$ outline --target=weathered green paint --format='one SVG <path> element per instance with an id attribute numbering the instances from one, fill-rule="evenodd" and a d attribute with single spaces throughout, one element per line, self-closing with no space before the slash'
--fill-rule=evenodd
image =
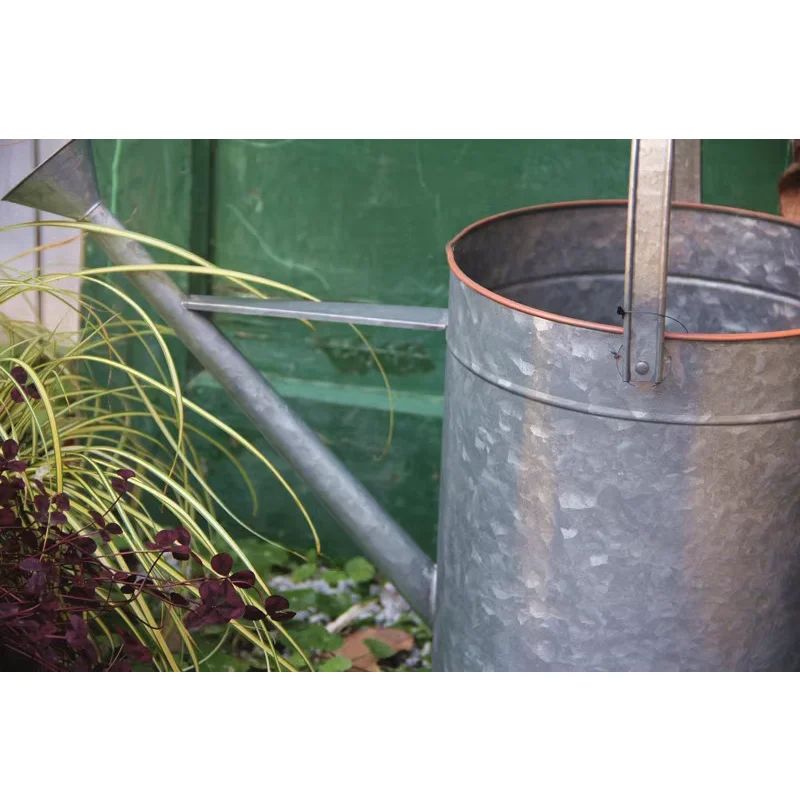
<path id="1" fill-rule="evenodd" d="M 185 247 L 191 245 L 193 180 L 190 140 L 93 140 L 93 147 L 101 195 L 117 216 L 130 230 L 161 238 L 173 244 Z M 120 343 L 118 349 L 122 358 L 131 366 L 155 377 L 160 377 L 155 364 L 142 343 L 133 337 Z M 84 292 L 87 297 L 107 304 L 112 311 L 100 314 L 105 318 L 118 314 L 130 320 L 137 318 L 135 312 L 115 294 L 90 283 L 84 283 Z M 157 323 L 164 324 L 127 277 L 121 276 L 104 276 L 103 280 L 116 285 L 131 295 Z M 173 337 L 168 337 L 171 353 L 181 380 L 186 381 L 190 376 L 189 352 Z M 109 380 L 116 385 L 128 384 L 128 379 L 118 370 L 112 370 L 109 377 L 101 367 L 86 364 L 86 368 L 101 384 Z M 88 266 L 103 266 L 109 262 L 104 254 L 89 238 L 87 242 L 86 259 Z M 151 250 L 152 255 L 163 263 L 177 263 L 176 258 L 164 252 Z M 151 421 L 143 422 L 143 428 L 152 435 L 160 435 L 157 426 Z M 167 398 L 152 395 L 153 401 L 163 407 L 170 407 Z M 151 335 L 146 341 L 160 359 L 160 354 Z M 177 276 L 177 281 L 187 288 L 188 282 L 185 276 Z"/>
<path id="2" fill-rule="evenodd" d="M 789 152 L 786 140 L 703 140 L 703 202 L 775 214 L 779 213 L 777 181 L 789 162 Z"/>
<path id="3" fill-rule="evenodd" d="M 170 243 L 185 247 L 190 246 L 192 181 L 190 140 L 92 140 L 101 195 L 114 213 L 129 230 L 160 238 Z M 116 311 L 132 319 L 132 312 L 126 304 L 114 295 L 88 283 L 84 288 L 87 296 L 100 300 Z M 152 372 L 147 355 L 135 339 L 123 343 L 121 353 L 132 366 Z M 129 279 L 123 276 L 110 276 L 103 279 L 124 289 L 151 314 L 155 313 L 133 287 Z M 107 258 L 92 241 L 88 239 L 86 253 L 87 266 L 107 265 Z M 187 351 L 171 338 L 173 354 L 181 374 L 186 375 Z M 153 257 L 165 263 L 180 263 L 176 258 L 167 253 L 151 250 Z M 179 275 L 176 280 L 184 286 L 189 286 L 185 277 Z"/>
<path id="4" fill-rule="evenodd" d="M 443 250 L 447 241 L 471 221 L 516 207 L 567 200 L 623 197 L 627 194 L 629 140 L 459 140 L 255 141 L 220 141 L 217 146 L 215 249 L 217 263 L 288 283 L 326 299 L 445 306 L 448 276 Z M 364 329 L 384 364 L 396 393 L 397 423 L 392 450 L 382 462 L 373 461 L 387 430 L 386 398 L 367 349 L 347 327 L 318 324 L 314 333 L 298 323 L 250 318 L 217 317 L 217 322 L 258 366 L 400 522 L 432 553 L 436 528 L 439 446 L 444 340 L 443 334 Z M 704 142 L 704 202 L 776 212 L 775 182 L 786 164 L 785 141 L 715 140 Z M 298 515 L 259 470 L 253 472 L 270 501 L 257 516 L 260 528 L 291 540 L 293 530 L 302 530 Z M 323 544 L 334 556 L 351 551 L 341 531 L 312 501 L 312 509 L 324 519 Z M 229 403 L 202 374 L 193 384 L 209 409 L 230 416 Z M 220 467 L 219 480 L 232 479 L 227 470 Z M 309 493 L 295 481 L 305 499 Z"/>
<path id="5" fill-rule="evenodd" d="M 441 425 L 441 415 L 398 414 L 395 428 L 396 446 L 388 457 L 381 458 L 382 435 L 385 431 L 387 413 L 358 404 L 359 392 L 352 392 L 353 404 L 327 402 L 330 395 L 317 395 L 325 401 L 310 399 L 301 392 L 290 400 L 292 406 L 373 493 L 394 518 L 401 521 L 416 537 L 431 556 L 435 555 L 436 509 L 438 504 Z M 260 507 L 252 517 L 249 496 L 237 471 L 227 460 L 214 456 L 207 448 L 209 479 L 241 517 L 265 536 L 302 550 L 313 546 L 312 537 L 300 513 L 285 491 L 256 458 L 232 442 L 226 442 L 256 483 Z M 333 518 L 282 458 L 265 443 L 261 451 L 270 458 L 307 507 L 318 529 L 326 556 L 339 557 L 356 552 Z M 201 374 L 191 384 L 192 399 L 220 416 L 258 446 L 264 441 L 246 418 L 221 397 L 219 387 Z M 286 383 L 278 382 L 276 386 L 284 396 L 288 396 Z M 236 526 L 226 520 L 229 529 L 236 532 Z"/>
<path id="6" fill-rule="evenodd" d="M 134 228 L 199 248 L 205 221 L 215 263 L 291 284 L 325 299 L 444 306 L 447 301 L 446 242 L 465 226 L 485 216 L 518 207 L 556 201 L 626 196 L 630 140 L 217 140 L 213 154 L 198 141 L 125 143 L 120 168 L 117 214 Z M 393 447 L 387 457 L 377 461 L 387 430 L 386 396 L 368 350 L 347 327 L 321 324 L 312 331 L 299 323 L 238 317 L 217 317 L 217 323 L 412 534 L 432 553 L 435 540 L 444 337 L 437 333 L 364 329 L 391 378 L 398 413 Z M 777 212 L 776 182 L 787 161 L 785 140 L 709 140 L 704 143 L 704 202 Z M 254 524 L 266 534 L 303 546 L 309 541 L 301 519 L 276 482 L 246 456 L 263 502 Z M 261 442 L 209 376 L 201 372 L 191 382 L 192 397 Z M 334 556 L 352 552 L 343 534 L 297 479 L 291 480 L 320 523 L 326 551 Z M 211 461 L 211 480 L 234 506 L 240 494 L 232 469 Z M 96 148 L 106 198 L 113 142 Z M 213 196 L 209 216 L 201 207 L 204 194 Z M 170 178 L 159 165 L 171 160 Z M 202 176 L 214 185 L 200 191 Z M 189 163 L 195 163 L 195 183 Z M 229 291 L 222 283 L 214 291 Z"/>
<path id="7" fill-rule="evenodd" d="M 189 227 L 188 248 L 197 255 L 213 263 L 214 257 L 214 218 L 213 196 L 215 168 L 215 140 L 192 139 L 190 143 L 191 182 L 189 206 Z M 186 285 L 189 292 L 196 294 L 207 294 L 213 292 L 212 281 L 210 275 L 192 274 L 187 277 Z M 202 371 L 202 366 L 193 354 L 187 351 L 187 375 L 192 376 Z"/>

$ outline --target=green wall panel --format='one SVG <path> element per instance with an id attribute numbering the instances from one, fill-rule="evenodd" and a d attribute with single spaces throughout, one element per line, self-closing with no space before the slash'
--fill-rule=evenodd
<path id="1" fill-rule="evenodd" d="M 517 207 L 557 201 L 624 197 L 627 193 L 630 141 L 622 140 L 218 140 L 212 202 L 215 263 L 294 285 L 323 299 L 446 306 L 448 273 L 443 251 L 448 240 L 467 225 L 483 217 Z M 386 397 L 368 350 L 346 326 L 318 325 L 313 331 L 295 322 L 219 316 L 214 319 L 409 532 L 431 553 L 435 550 L 444 350 L 443 334 L 364 328 L 390 376 L 398 412 L 393 446 L 386 457 L 377 460 L 387 431 Z M 787 161 L 785 140 L 708 140 L 704 142 L 704 202 L 777 212 L 776 182 Z M 300 518 L 275 481 L 246 459 L 263 500 L 254 524 L 265 533 L 302 547 L 309 543 Z M 320 525 L 325 551 L 336 557 L 353 551 L 342 531 L 295 477 L 291 479 Z M 201 372 L 193 382 L 191 392 L 209 408 L 256 435 L 208 376 Z M 239 495 L 232 469 L 212 462 L 211 477 L 218 489 Z M 219 294 L 229 291 L 223 283 L 214 287 Z"/>
<path id="2" fill-rule="evenodd" d="M 447 300 L 446 242 L 462 228 L 479 218 L 511 208 L 549 200 L 624 196 L 629 142 L 339 140 L 280 142 L 218 142 L 215 184 L 215 255 L 217 262 L 293 285 L 326 299 L 446 306 Z M 311 331 L 301 324 L 282 321 L 217 317 L 216 321 L 283 394 L 404 527 L 432 554 L 435 548 L 444 356 L 444 334 L 382 329 L 363 329 L 391 380 L 397 414 L 394 440 L 387 456 L 377 461 L 388 427 L 387 399 L 368 349 L 348 327 L 322 324 Z M 272 490 L 273 502 L 258 515 L 258 522 L 277 536 L 288 537 L 299 516 Z M 343 555 L 353 551 L 340 529 L 313 500 L 314 519 L 323 519 L 323 546 L 330 555 Z M 212 394 L 206 402 L 225 414 L 225 400 Z"/>
<path id="3" fill-rule="evenodd" d="M 190 140 L 92 140 L 101 195 L 109 207 L 128 229 L 162 239 L 170 243 L 185 247 L 190 245 L 192 199 L 192 170 Z M 87 283 L 84 290 L 86 295 L 102 301 L 116 312 L 131 318 L 133 313 L 127 305 L 112 293 Z M 132 339 L 122 345 L 124 358 L 134 366 L 154 374 L 148 357 L 139 343 Z M 126 291 L 156 320 L 161 321 L 125 276 L 103 276 L 104 280 L 114 284 Z M 187 377 L 187 351 L 172 336 L 169 340 L 175 361 L 183 377 Z M 105 266 L 109 262 L 100 248 L 88 239 L 86 260 L 89 266 Z M 161 251 L 151 250 L 152 256 L 162 263 L 180 263 L 175 257 Z M 182 276 L 176 276 L 177 281 L 187 287 L 188 281 Z"/>
<path id="4" fill-rule="evenodd" d="M 703 140 L 703 202 L 777 214 L 779 210 L 777 183 L 783 171 L 790 162 L 788 140 Z"/>
<path id="5" fill-rule="evenodd" d="M 474 220 L 516 207 L 563 200 L 625 197 L 627 190 L 629 140 L 94 140 L 101 193 L 127 227 L 191 248 L 219 264 L 288 283 L 325 299 L 445 306 L 448 276 L 443 250 L 448 239 Z M 320 324 L 312 331 L 299 323 L 218 316 L 215 320 L 388 509 L 430 552 L 434 552 L 442 403 L 444 338 L 442 334 L 364 328 L 391 379 L 397 413 L 394 442 L 387 456 L 379 458 L 388 427 L 387 398 L 367 347 L 346 327 Z M 704 202 L 777 212 L 775 182 L 788 161 L 785 140 L 708 140 L 704 142 Z M 258 530 L 302 547 L 309 542 L 300 518 L 276 482 L 263 469 L 245 459 L 259 488 L 261 507 L 253 519 Z M 178 366 L 195 399 L 262 442 L 217 386 L 174 339 L 170 339 Z M 334 556 L 353 552 L 342 532 L 296 477 L 291 482 L 309 505 L 320 527 L 326 551 Z M 211 480 L 234 506 L 242 493 L 231 469 L 210 459 Z M 139 344 L 129 342 L 124 355 L 135 367 L 151 370 Z M 227 291 L 202 277 L 179 281 L 193 291 Z M 86 291 L 121 312 L 122 302 L 89 286 Z M 105 264 L 104 256 L 90 244 L 88 263 Z M 119 277 L 118 283 L 130 291 L 130 281 Z"/>
<path id="6" fill-rule="evenodd" d="M 190 247 L 208 239 L 208 230 L 202 230 L 193 216 L 198 185 L 201 190 L 208 179 L 208 163 L 194 176 L 191 140 L 93 140 L 93 147 L 101 196 L 118 217 L 130 230 L 157 237 L 176 245 Z M 159 378 L 157 369 L 142 343 L 132 338 L 121 343 L 118 349 L 128 365 Z M 135 318 L 135 312 L 111 291 L 86 283 L 83 292 L 89 297 L 107 304 L 113 313 L 129 319 Z M 169 336 L 167 340 L 180 377 L 184 382 L 190 378 L 192 364 L 188 352 L 175 337 Z M 133 286 L 129 278 L 122 276 L 103 276 L 103 280 L 114 284 L 130 294 L 157 323 L 163 322 Z M 110 377 L 101 367 L 85 365 L 97 381 L 120 385 L 128 382 L 119 370 L 112 370 Z M 103 266 L 109 262 L 98 246 L 87 240 L 86 258 L 88 266 Z M 162 263 L 178 263 L 178 259 L 162 251 L 151 250 L 152 256 Z M 153 422 L 142 420 L 140 424 L 145 431 L 155 436 L 161 435 Z M 168 399 L 154 393 L 152 400 L 163 407 L 169 407 Z M 189 280 L 184 276 L 176 276 L 177 282 L 187 288 Z M 150 336 L 148 342 L 154 353 L 160 355 L 154 340 Z"/>
<path id="7" fill-rule="evenodd" d="M 332 299 L 369 300 L 392 298 L 396 303 L 445 303 L 446 283 L 443 267 L 443 246 L 456 232 L 476 219 L 514 207 L 539 202 L 625 195 L 627 183 L 625 166 L 629 142 L 385 140 L 292 141 L 288 142 L 222 141 L 218 144 L 216 209 L 217 217 L 216 256 L 225 265 L 247 265 L 248 269 Z"/>
<path id="8" fill-rule="evenodd" d="M 431 556 L 435 556 L 436 511 L 438 502 L 441 426 L 441 415 L 399 413 L 396 419 L 394 448 L 386 458 L 381 456 L 387 413 L 358 402 L 357 392 L 352 398 L 338 397 L 335 391 L 312 398 L 311 393 L 297 392 L 290 400 L 292 406 L 370 490 L 381 504 L 414 535 Z M 241 518 L 265 536 L 299 549 L 313 547 L 313 538 L 300 512 L 283 488 L 255 457 L 232 442 L 226 442 L 256 484 L 259 507 L 254 515 L 248 492 L 239 474 L 230 462 L 206 450 L 209 480 Z M 324 553 L 331 557 L 342 557 L 357 552 L 332 517 L 285 461 L 272 450 L 244 416 L 231 406 L 212 379 L 202 373 L 192 382 L 191 395 L 193 400 L 224 419 L 258 446 L 280 471 L 308 509 L 321 538 Z M 293 386 L 277 380 L 274 386 L 285 396 L 291 396 Z M 225 524 L 235 533 L 238 527 L 226 519 Z M 243 537 L 251 536 L 242 528 L 238 533 Z"/>

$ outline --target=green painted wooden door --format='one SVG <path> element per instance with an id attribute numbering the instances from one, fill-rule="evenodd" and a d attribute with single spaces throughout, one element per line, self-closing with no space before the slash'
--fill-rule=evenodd
<path id="1" fill-rule="evenodd" d="M 556 201 L 624 197 L 627 193 L 629 140 L 216 140 L 212 168 L 208 140 L 128 140 L 95 143 L 102 190 L 121 218 L 134 229 L 166 238 L 211 256 L 216 263 L 291 284 L 323 299 L 443 306 L 447 303 L 446 242 L 465 226 L 485 216 L 518 207 Z M 381 456 L 388 424 L 386 395 L 366 347 L 347 327 L 322 324 L 313 331 L 295 322 L 219 316 L 214 320 L 410 533 L 431 553 L 435 551 L 443 379 L 444 335 L 379 329 L 363 329 L 390 376 L 397 412 L 393 443 L 387 455 Z M 707 140 L 704 144 L 704 201 L 774 212 L 777 208 L 776 181 L 787 162 L 787 143 L 782 140 Z M 298 513 L 276 481 L 246 455 L 240 454 L 258 484 L 260 503 L 254 525 L 267 535 L 301 547 L 312 544 Z M 192 374 L 190 396 L 263 443 L 213 380 L 176 347 L 185 376 Z M 342 531 L 279 457 L 274 457 L 319 524 L 326 553 L 335 556 L 353 552 Z M 210 476 L 217 490 L 248 516 L 247 499 L 234 470 L 207 452 Z M 193 282 L 193 290 L 227 292 L 227 287 Z"/>

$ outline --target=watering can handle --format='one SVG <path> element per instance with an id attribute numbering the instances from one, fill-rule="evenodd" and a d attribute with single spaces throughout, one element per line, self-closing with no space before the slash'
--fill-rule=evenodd
<path id="1" fill-rule="evenodd" d="M 674 161 L 674 140 L 634 140 L 632 142 L 626 246 L 623 312 L 624 324 L 623 357 L 624 377 L 627 382 L 658 384 L 662 378 L 666 313 L 669 232 Z"/>
<path id="2" fill-rule="evenodd" d="M 656 384 L 663 380 L 671 206 L 673 200 L 700 202 L 700 140 L 632 140 L 623 311 L 624 319 L 623 368 L 626 382 Z"/>

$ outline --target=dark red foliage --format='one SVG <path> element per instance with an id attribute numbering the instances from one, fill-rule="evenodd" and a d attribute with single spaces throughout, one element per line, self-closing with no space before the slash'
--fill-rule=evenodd
<path id="1" fill-rule="evenodd" d="M 241 570 L 243 571 L 238 571 L 229 576 L 231 581 L 235 586 L 241 588 L 253 588 L 255 581 L 255 576 L 250 570 Z"/>
<path id="2" fill-rule="evenodd" d="M 107 522 L 103 516 L 94 511 L 90 511 L 90 515 L 94 524 L 94 528 L 88 531 L 91 534 L 98 534 L 104 542 L 110 542 L 112 535 L 117 535 L 123 533 L 121 528 L 116 522 Z"/>
<path id="3" fill-rule="evenodd" d="M 289 611 L 289 602 L 286 598 L 279 595 L 273 595 L 266 598 L 264 602 L 264 606 L 268 616 L 275 621 L 286 621 L 291 619 L 295 616 L 295 612 Z"/>
<path id="4" fill-rule="evenodd" d="M 230 555 L 222 553 L 214 556 L 211 560 L 211 566 L 214 571 L 223 576 L 227 576 L 232 568 L 233 564 L 233 560 Z"/>
<path id="5" fill-rule="evenodd" d="M 266 616 L 265 612 L 255 606 L 250 605 L 246 605 L 243 614 L 243 618 L 250 621 L 257 621 L 264 620 Z"/>
<path id="6" fill-rule="evenodd" d="M 27 462 L 16 459 L 19 449 L 18 443 L 14 440 L 5 440 L 2 445 L 2 455 L 0 458 L 0 471 L 4 471 L 8 470 L 13 472 L 22 473 L 27 469 Z"/>
<path id="7" fill-rule="evenodd" d="M 74 541 L 75 546 L 85 553 L 90 555 L 96 551 L 97 547 L 97 543 L 91 538 L 87 536 L 79 536 Z"/>
<path id="8" fill-rule="evenodd" d="M 67 521 L 67 517 L 59 508 L 55 503 L 56 498 L 60 498 L 59 501 L 63 507 L 66 500 L 66 508 L 69 508 L 69 502 L 65 495 L 55 495 L 51 497 L 46 494 L 41 494 L 34 496 L 33 501 L 36 512 L 34 516 L 35 521 L 41 525 L 47 527 L 64 525 Z"/>
<path id="9" fill-rule="evenodd" d="M 15 386 L 11 391 L 11 399 L 16 403 L 21 403 L 25 402 L 24 395 L 27 395 L 31 399 L 36 400 L 40 400 L 41 396 L 34 383 L 24 385 L 28 378 L 28 374 L 24 368 L 17 366 L 12 369 L 10 373 L 15 382 L 21 386 L 21 389 Z"/>
<path id="10" fill-rule="evenodd" d="M 249 605 L 244 606 L 243 618 L 249 621 L 261 621 L 268 618 L 273 621 L 282 622 L 290 620 L 295 616 L 296 613 L 288 610 L 289 602 L 285 597 L 278 595 L 273 595 L 266 598 L 264 602 L 264 611 L 255 606 Z M 267 628 L 273 628 L 274 627 L 267 622 Z"/>
<path id="11" fill-rule="evenodd" d="M 188 600 L 182 595 L 178 593 L 173 591 L 168 594 L 169 601 L 174 605 L 182 607 L 186 607 L 190 605 Z"/>
<path id="12" fill-rule="evenodd" d="M 152 655 L 146 646 L 130 633 L 126 631 L 118 631 L 124 651 L 130 659 L 138 662 L 149 663 L 152 659 Z"/>
<path id="13" fill-rule="evenodd" d="M 135 473 L 129 469 L 119 469 L 117 472 L 117 477 L 111 479 L 111 486 L 119 495 L 124 495 L 130 491 L 131 487 L 129 481 L 130 478 L 135 477 Z"/>
<path id="14" fill-rule="evenodd" d="M 187 560 L 192 556 L 197 562 L 199 559 L 192 551 L 190 547 L 190 533 L 181 527 L 176 529 L 168 529 L 159 531 L 154 542 L 147 542 L 145 546 L 151 550 L 158 551 L 171 554 L 176 560 Z"/>
<path id="15" fill-rule="evenodd" d="M 89 633 L 88 625 L 82 616 L 77 614 L 70 615 L 65 636 L 66 643 L 74 649 L 85 649 L 89 643 L 88 635 Z"/>
<path id="16" fill-rule="evenodd" d="M 117 620 L 120 610 L 133 625 L 145 624 L 130 601 L 143 595 L 149 603 L 185 610 L 185 624 L 193 629 L 209 624 L 224 624 L 244 616 L 248 620 L 264 619 L 266 615 L 254 606 L 246 606 L 238 591 L 254 587 L 255 576 L 246 569 L 232 574 L 233 558 L 220 552 L 211 561 L 215 574 L 200 579 L 200 601 L 183 592 L 196 580 L 173 581 L 151 576 L 153 561 L 167 554 L 178 560 L 199 559 L 192 549 L 190 533 L 182 528 L 160 530 L 144 552 L 118 551 L 128 568 L 121 572 L 98 544 L 122 533 L 119 524 L 92 510 L 86 518 L 74 509 L 65 493 L 50 494 L 41 481 L 31 479 L 28 485 L 21 477 L 28 465 L 18 458 L 20 445 L 11 439 L 0 444 L 0 650 L 0 671 L 35 668 L 53 671 L 130 670 L 130 661 L 148 663 L 153 657 L 145 644 L 127 630 L 117 631 L 118 643 L 109 642 L 93 621 L 102 616 Z M 128 481 L 135 475 L 131 470 L 119 469 L 111 484 L 120 496 L 111 509 L 133 488 Z M 274 619 L 289 619 L 288 602 L 275 606 L 275 598 L 268 598 L 267 612 Z M 155 619 L 167 617 L 155 607 Z"/>
<path id="17" fill-rule="evenodd" d="M 10 506 L 15 499 L 19 491 L 24 489 L 25 485 L 23 481 L 19 478 L 8 479 L 4 474 L 0 478 L 0 505 L 5 506 Z"/>
<path id="18" fill-rule="evenodd" d="M 232 583 L 228 580 L 207 579 L 200 585 L 201 605 L 187 614 L 184 621 L 190 631 L 206 625 L 223 624 L 241 617 L 245 609 L 245 605 Z"/>

